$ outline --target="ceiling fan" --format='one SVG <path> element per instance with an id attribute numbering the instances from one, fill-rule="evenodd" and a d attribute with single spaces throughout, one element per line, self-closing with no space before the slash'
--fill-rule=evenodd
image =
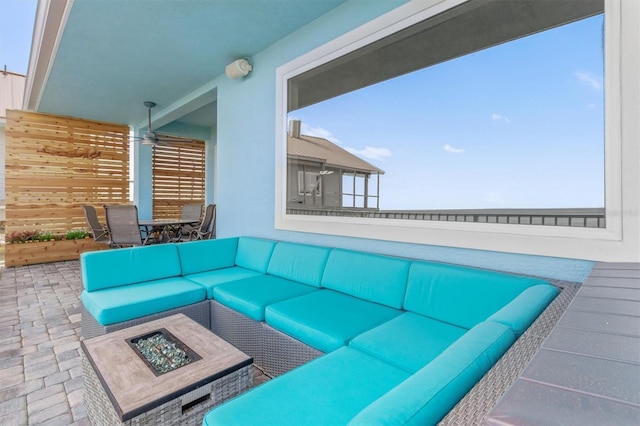
<path id="1" fill-rule="evenodd" d="M 171 143 L 178 142 L 185 142 L 189 138 L 184 138 L 164 135 L 160 135 L 151 130 L 151 109 L 155 107 L 156 103 L 149 101 L 144 101 L 144 105 L 148 108 L 148 127 L 146 132 L 141 137 L 137 137 L 134 139 L 139 139 L 143 145 L 149 145 L 154 146 Z"/>

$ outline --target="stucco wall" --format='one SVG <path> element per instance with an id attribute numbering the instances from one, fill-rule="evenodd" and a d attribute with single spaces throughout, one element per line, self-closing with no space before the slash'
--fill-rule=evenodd
<path id="1" fill-rule="evenodd" d="M 347 248 L 407 257 L 456 263 L 507 271 L 582 282 L 591 270 L 592 262 L 546 257 L 391 242 L 274 230 L 275 120 L 275 79 L 276 68 L 313 49 L 404 3 L 403 0 L 389 0 L 384 2 L 371 2 L 353 1 L 345 4 L 289 36 L 252 58 L 254 70 L 245 80 L 230 80 L 223 76 L 214 80 L 218 90 L 217 167 L 214 173 L 216 180 L 216 201 L 218 205 L 217 234 L 219 238 L 231 236 L 244 235 Z"/>

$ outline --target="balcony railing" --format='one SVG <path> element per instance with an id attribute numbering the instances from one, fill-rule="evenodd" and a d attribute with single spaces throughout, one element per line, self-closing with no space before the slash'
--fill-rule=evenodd
<path id="1" fill-rule="evenodd" d="M 303 207 L 296 206 L 287 209 L 287 214 L 304 215 L 356 217 L 414 220 L 464 222 L 535 225 L 546 226 L 560 226 L 598 228 L 606 228 L 606 217 L 604 208 L 541 209 L 474 209 L 452 210 L 386 210 L 364 209 L 338 209 Z"/>

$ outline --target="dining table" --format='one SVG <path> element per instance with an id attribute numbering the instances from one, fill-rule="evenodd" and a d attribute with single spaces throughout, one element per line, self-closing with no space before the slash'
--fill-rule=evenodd
<path id="1" fill-rule="evenodd" d="M 170 236 L 173 232 L 174 235 L 179 235 L 181 228 L 187 225 L 195 226 L 199 223 L 198 221 L 181 219 L 145 219 L 138 222 L 145 235 L 143 244 L 167 242 L 171 240 Z"/>

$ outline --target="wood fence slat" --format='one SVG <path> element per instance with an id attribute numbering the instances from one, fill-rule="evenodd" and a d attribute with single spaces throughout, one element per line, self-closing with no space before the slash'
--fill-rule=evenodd
<path id="1" fill-rule="evenodd" d="M 105 221 L 101 206 L 105 204 L 129 204 L 129 128 L 125 125 L 8 109 L 6 131 L 6 174 L 5 181 L 6 203 L 6 233 L 24 230 L 46 231 L 63 235 L 70 230 L 86 227 L 81 205 L 95 205 L 100 219 Z M 5 260 L 7 266 L 14 264 L 24 264 L 77 258 L 81 249 L 77 244 L 64 244 L 50 245 L 49 252 L 43 251 L 41 245 L 36 259 L 30 254 L 40 243 L 6 245 Z M 88 243 L 82 245 L 97 248 Z"/>

